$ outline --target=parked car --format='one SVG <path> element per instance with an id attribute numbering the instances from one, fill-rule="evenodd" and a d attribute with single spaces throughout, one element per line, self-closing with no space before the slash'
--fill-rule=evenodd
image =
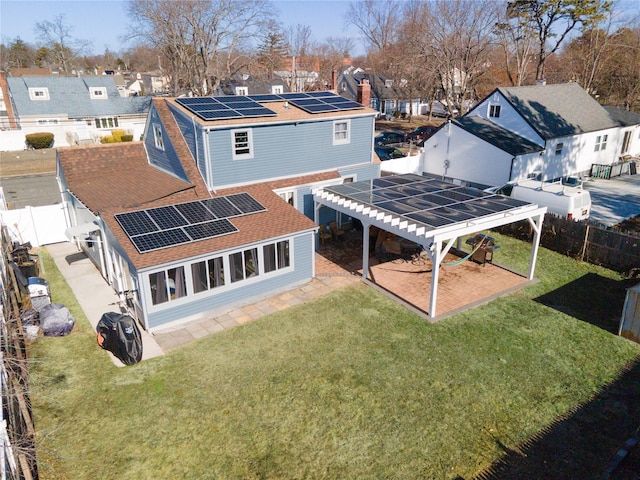
<path id="1" fill-rule="evenodd" d="M 423 140 L 430 137 L 434 134 L 438 127 L 428 125 L 418 127 L 408 134 L 407 139 L 416 142 Z"/>
<path id="2" fill-rule="evenodd" d="M 406 156 L 401 150 L 395 147 L 382 145 L 376 145 L 374 148 L 375 153 L 377 154 L 381 161 L 390 160 L 398 158 L 402 158 Z"/>
<path id="3" fill-rule="evenodd" d="M 406 134 L 401 132 L 385 131 L 379 135 L 374 138 L 375 145 L 386 145 L 393 144 L 402 143 L 406 141 Z"/>

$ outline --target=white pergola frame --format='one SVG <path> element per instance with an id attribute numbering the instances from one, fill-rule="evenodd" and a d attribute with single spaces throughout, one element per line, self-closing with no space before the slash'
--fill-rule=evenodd
<path id="1" fill-rule="evenodd" d="M 532 204 L 448 225 L 435 229 L 420 222 L 410 220 L 403 216 L 379 209 L 374 205 L 354 200 L 321 188 L 314 191 L 314 221 L 319 224 L 319 208 L 325 206 L 359 220 L 363 225 L 363 254 L 362 264 L 363 278 L 367 280 L 369 267 L 369 227 L 374 226 L 420 245 L 428 254 L 433 266 L 428 316 L 433 319 L 436 315 L 436 305 L 440 264 L 455 242 L 463 236 L 527 219 L 534 230 L 534 236 L 527 277 L 529 281 L 533 279 L 539 244 L 542 224 L 547 208 Z"/>

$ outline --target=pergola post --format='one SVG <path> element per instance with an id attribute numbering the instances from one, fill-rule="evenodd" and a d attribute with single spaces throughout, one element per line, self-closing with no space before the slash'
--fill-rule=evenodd
<path id="1" fill-rule="evenodd" d="M 363 222 L 361 222 L 363 226 L 363 246 L 362 269 L 362 275 L 363 279 L 368 279 L 369 259 L 369 242 L 370 234 L 369 230 L 370 228 L 370 224 Z"/>
<path id="2" fill-rule="evenodd" d="M 439 272 L 442 255 L 441 248 L 441 241 L 435 241 L 430 249 L 427 249 L 432 263 L 432 270 L 431 293 L 428 314 L 430 318 L 434 318 L 436 314 L 436 306 Z"/>
<path id="3" fill-rule="evenodd" d="M 534 236 L 531 255 L 530 260 L 528 273 L 527 280 L 532 280 L 534 276 L 536 258 L 538 252 L 544 214 L 541 214 L 534 218 L 536 219 L 530 218 L 528 219 L 531 225 L 534 230 Z"/>

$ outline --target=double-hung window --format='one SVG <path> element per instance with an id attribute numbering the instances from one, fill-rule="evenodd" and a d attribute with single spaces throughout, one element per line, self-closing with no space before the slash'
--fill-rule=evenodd
<path id="1" fill-rule="evenodd" d="M 233 150 L 233 159 L 236 160 L 249 159 L 253 158 L 253 152 L 252 129 L 238 129 L 231 131 L 231 135 Z"/>
<path id="2" fill-rule="evenodd" d="M 563 143 L 557 143 L 555 150 L 555 155 L 561 155 L 562 153 L 563 147 Z"/>
<path id="3" fill-rule="evenodd" d="M 350 120 L 340 120 L 338 121 L 334 121 L 333 126 L 333 145 L 350 144 Z"/>
<path id="4" fill-rule="evenodd" d="M 493 118 L 497 118 L 500 117 L 501 110 L 501 106 L 499 105 L 490 105 L 489 113 L 489 117 Z"/>

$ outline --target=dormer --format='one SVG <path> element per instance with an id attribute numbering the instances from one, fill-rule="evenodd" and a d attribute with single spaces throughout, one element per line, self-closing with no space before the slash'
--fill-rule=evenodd
<path id="1" fill-rule="evenodd" d="M 92 100 L 95 99 L 106 99 L 108 98 L 107 94 L 107 90 L 106 87 L 90 87 L 89 89 L 90 93 L 90 97 Z"/>

